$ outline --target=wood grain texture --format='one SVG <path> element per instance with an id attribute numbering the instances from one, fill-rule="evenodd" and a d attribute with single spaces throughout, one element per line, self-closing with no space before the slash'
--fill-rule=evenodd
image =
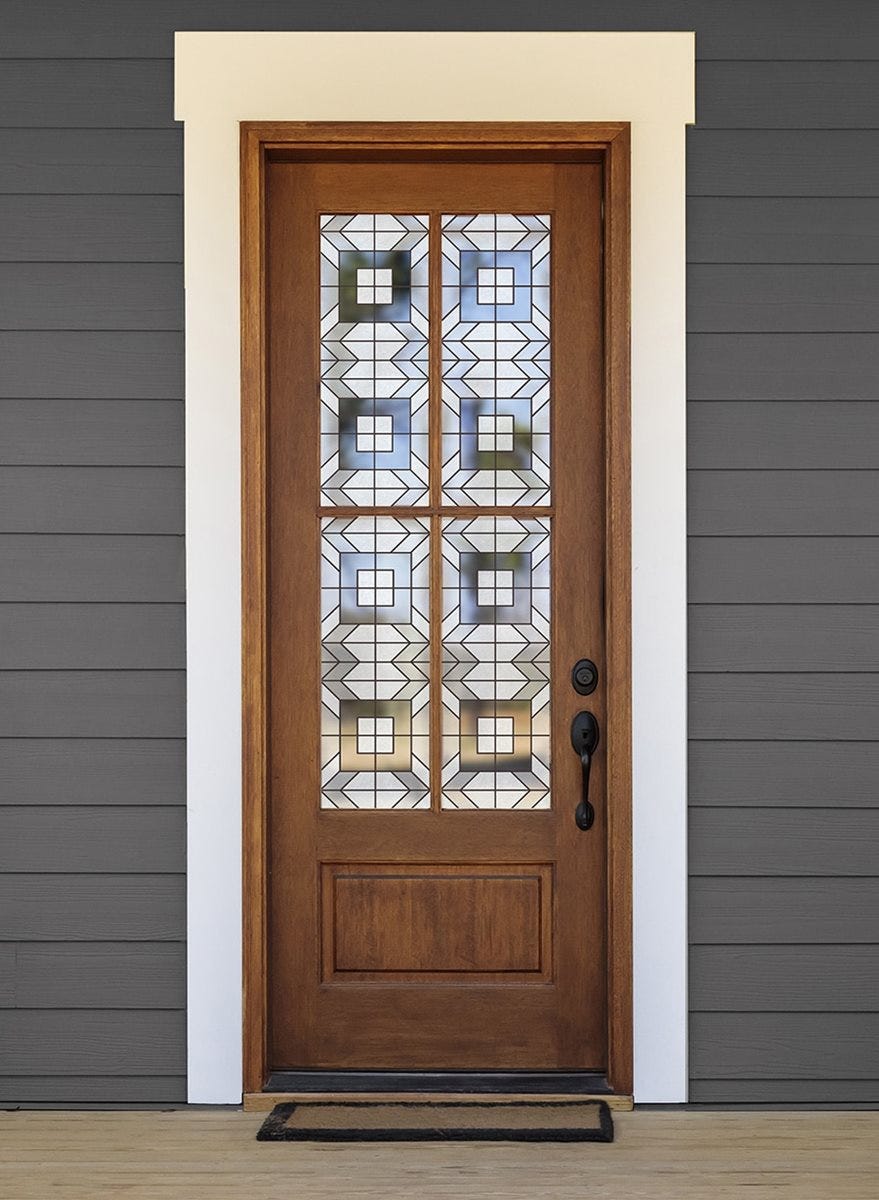
<path id="1" fill-rule="evenodd" d="M 182 200 L 180 196 L 157 195 L 0 195 L 0 262 L 182 262 Z"/>
<path id="2" fill-rule="evenodd" d="M 690 1004 L 693 1011 L 859 1012 L 875 1010 L 879 984 L 879 946 L 858 945 L 840 946 L 698 946 L 690 950 Z"/>
<path id="3" fill-rule="evenodd" d="M 182 468 L 136 467 L 32 467 L 0 466 L 0 527 L 3 533 L 71 533 L 182 534 L 184 529 Z"/>
<path id="4" fill-rule="evenodd" d="M 722 1079 L 855 1079 L 876 1081 L 879 1064 L 879 1013 L 692 1013 L 690 1029 L 691 1077 Z"/>
<path id="5" fill-rule="evenodd" d="M 0 719 L 7 737 L 145 737 L 176 738 L 184 735 L 185 679 L 183 671 L 7 671 L 0 673 Z"/>
<path id="6" fill-rule="evenodd" d="M 154 941 L 184 941 L 186 933 L 185 899 L 186 881 L 182 874 L 17 874 L 0 875 L 0 909 L 3 913 L 3 935 L 6 940 L 35 942 Z"/>
<path id="7" fill-rule="evenodd" d="M 879 471 L 748 471 L 689 471 L 688 480 L 689 529 L 693 535 L 731 536 L 758 535 L 763 536 L 815 535 L 879 536 Z"/>
<path id="8" fill-rule="evenodd" d="M 35 534 L 0 535 L 0 602 L 138 602 L 179 603 L 184 600 L 184 544 L 181 536 L 147 536 L 63 535 L 39 533 Z"/>
<path id="9" fill-rule="evenodd" d="M 5 1047 L 4 1064 L 8 1074 L 99 1075 L 179 1075 L 185 1072 L 185 1014 L 179 1011 L 159 1010 L 86 1011 L 82 1010 L 0 1010 L 0 1039 Z"/>
<path id="10" fill-rule="evenodd" d="M 4 738 L 0 743 L 0 792 L 9 804 L 32 805 L 138 805 L 185 805 L 185 741 L 181 739 L 41 738 Z"/>
<path id="11" fill-rule="evenodd" d="M 791 673 L 695 674 L 690 677 L 690 737 L 729 740 L 747 739 L 840 740 L 870 741 L 875 739 L 879 717 L 879 674 L 819 673 Z"/>
<path id="12" fill-rule="evenodd" d="M 12 398 L 154 399 L 179 400 L 183 398 L 183 338 L 179 332 L 128 332 L 46 331 L 26 330 L 0 333 L 0 355 L 4 368 L 0 383 L 0 396 Z"/>
<path id="13" fill-rule="evenodd" d="M 879 335 L 863 333 L 755 334 L 751 333 L 722 334 L 693 334 L 688 337 L 688 399 L 697 400 L 873 400 L 879 393 Z"/>
<path id="14" fill-rule="evenodd" d="M 183 330 L 183 273 L 181 265 L 174 263 L 7 263 L 0 263 L 0 330 Z"/>
<path id="15" fill-rule="evenodd" d="M 723 401 L 688 404 L 688 464 L 691 469 L 875 469 L 879 460 L 879 405 L 874 402 L 745 402 Z"/>
<path id="16" fill-rule="evenodd" d="M 185 614 L 183 605 L 101 604 L 97 605 L 1 604 L 0 609 L 0 670 L 117 669 L 185 669 Z"/>
<path id="17" fill-rule="evenodd" d="M 699 877 L 690 881 L 690 944 L 840 944 L 879 943 L 879 878 L 869 878 L 713 878 Z"/>
<path id="18" fill-rule="evenodd" d="M 879 61 L 829 61 L 702 62 L 697 66 L 698 124 L 701 129 L 742 129 L 808 130 L 873 129 L 879 127 Z"/>
<path id="19" fill-rule="evenodd" d="M 182 873 L 185 868 L 185 809 L 175 806 L 142 807 L 133 805 L 84 807 L 67 805 L 62 807 L 40 806 L 0 807 L 0 871 L 30 873 Z"/>
<path id="20" fill-rule="evenodd" d="M 879 161 L 873 132 L 864 130 L 701 130 L 698 125 L 687 130 L 687 194 L 693 196 L 735 197 L 850 197 L 865 198 L 879 196 Z"/>
<path id="21" fill-rule="evenodd" d="M 718 605 L 689 607 L 689 667 L 691 671 L 719 671 L 742 672 L 755 671 L 864 672 L 879 671 L 879 606 L 863 605 Z"/>
<path id="22" fill-rule="evenodd" d="M 186 1005 L 185 970 L 185 947 L 180 943 L 169 942 L 113 943 L 0 943 L 0 966 L 4 967 L 0 989 L 0 1007 L 27 1009 L 157 1009 L 184 1010 Z"/>
<path id="23" fill-rule="evenodd" d="M 724 196 L 691 196 L 687 205 L 687 259 L 690 264 L 712 263 L 879 264 L 879 197 L 799 197 L 786 195 L 777 197 Z"/>
<path id="24" fill-rule="evenodd" d="M 879 741 L 852 742 L 800 741 L 753 742 L 717 741 L 693 741 L 689 748 L 689 797 L 691 806 L 732 804 L 738 806 L 813 806 L 822 808 L 879 806 Z"/>
<path id="25" fill-rule="evenodd" d="M 687 279 L 688 333 L 717 333 L 876 332 L 879 328 L 879 265 L 710 264 L 694 264 L 689 267 Z"/>
<path id="26" fill-rule="evenodd" d="M 705 807 L 691 809 L 689 820 L 689 869 L 692 876 L 758 877 L 809 876 L 879 876 L 879 809 L 835 809 L 831 816 L 816 808 L 747 809 L 745 820 L 737 807 Z"/>
<path id="27" fill-rule="evenodd" d="M 184 411 L 182 402 L 173 400 L 47 400 L 34 399 L 0 399 L 0 465 L 33 466 L 182 466 L 184 455 L 183 431 Z"/>
<path id="28" fill-rule="evenodd" d="M 879 603 L 879 539 L 872 537 L 844 537 L 690 537 L 689 542 L 689 596 L 692 603 Z"/>

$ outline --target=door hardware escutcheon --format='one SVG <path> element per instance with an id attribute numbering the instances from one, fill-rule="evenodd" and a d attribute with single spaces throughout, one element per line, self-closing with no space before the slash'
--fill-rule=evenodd
<path id="1" fill-rule="evenodd" d="M 572 721 L 571 732 L 571 744 L 581 761 L 582 777 L 582 797 L 575 811 L 575 821 L 579 829 L 586 831 L 592 827 L 595 817 L 595 811 L 588 798 L 592 758 L 599 743 L 600 733 L 598 722 L 594 715 L 586 710 L 576 714 Z"/>

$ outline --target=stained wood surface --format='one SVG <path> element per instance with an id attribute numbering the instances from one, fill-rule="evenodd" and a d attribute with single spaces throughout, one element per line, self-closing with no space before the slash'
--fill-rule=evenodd
<path id="1" fill-rule="evenodd" d="M 286 1200 L 292 1194 L 328 1200 L 357 1194 L 358 1200 L 409 1200 L 414 1184 L 425 1200 L 479 1200 L 493 1194 L 509 1200 L 532 1200 L 536 1196 L 581 1200 L 587 1173 L 591 1192 L 599 1196 L 637 1197 L 641 1200 L 684 1200 L 745 1195 L 760 1200 L 790 1194 L 800 1200 L 868 1200 L 879 1166 L 879 1120 L 876 1113 L 820 1113 L 616 1112 L 614 1146 L 494 1144 L 296 1145 L 256 1143 L 255 1134 L 265 1114 L 193 1111 L 172 1113 L 70 1113 L 60 1122 L 57 1113 L 0 1113 L 0 1182 L 18 1200 L 40 1200 L 54 1192 L 72 1200 L 108 1200 L 123 1193 L 132 1200 L 149 1200 L 162 1194 L 232 1200 L 257 1190 L 261 1200 Z"/>

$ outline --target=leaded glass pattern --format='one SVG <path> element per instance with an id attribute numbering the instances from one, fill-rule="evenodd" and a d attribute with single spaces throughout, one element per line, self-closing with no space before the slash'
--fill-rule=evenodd
<path id="1" fill-rule="evenodd" d="M 472 518 L 445 518 L 442 523 L 442 808 L 539 809 L 550 807 L 550 520 L 545 518 L 479 516 Z"/>
<path id="2" fill-rule="evenodd" d="M 328 506 L 422 505 L 428 501 L 428 217 L 415 215 L 351 214 L 320 216 L 321 290 L 321 501 Z"/>
<path id="3" fill-rule="evenodd" d="M 321 523 L 322 748 L 321 807 L 356 809 L 411 809 L 430 807 L 429 748 L 429 521 L 424 518 L 397 518 L 386 516 L 324 518 Z"/>
<path id="4" fill-rule="evenodd" d="M 549 215 L 473 214 L 442 217 L 442 483 L 444 503 L 468 506 L 532 506 L 550 502 L 550 219 Z"/>

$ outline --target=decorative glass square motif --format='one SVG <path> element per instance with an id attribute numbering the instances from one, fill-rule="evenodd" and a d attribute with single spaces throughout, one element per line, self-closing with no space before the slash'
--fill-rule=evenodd
<path id="1" fill-rule="evenodd" d="M 442 808 L 546 808 L 550 806 L 550 520 L 546 518 L 485 517 L 447 518 L 442 521 L 442 728 Z"/>
<path id="2" fill-rule="evenodd" d="M 531 506 L 550 503 L 550 216 L 514 214 L 473 214 L 442 216 L 442 384 L 443 502 L 471 506 Z"/>
<path id="3" fill-rule="evenodd" d="M 415 215 L 352 214 L 321 216 L 321 501 L 328 506 L 426 505 L 428 472 L 428 217 Z"/>
<path id="4" fill-rule="evenodd" d="M 326 518 L 321 521 L 322 721 L 322 808 L 429 808 L 429 521 L 424 518 L 364 517 Z"/>

